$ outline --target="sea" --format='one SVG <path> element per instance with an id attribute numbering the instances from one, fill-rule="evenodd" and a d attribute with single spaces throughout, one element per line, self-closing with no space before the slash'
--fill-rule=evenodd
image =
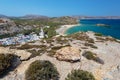
<path id="1" fill-rule="evenodd" d="M 83 19 L 85 20 L 81 20 L 79 21 L 80 25 L 79 26 L 75 26 L 68 29 L 65 33 L 65 34 L 69 34 L 67 35 L 82 31 L 83 32 L 91 31 L 99 33 L 103 33 L 102 34 L 107 36 L 111 36 L 115 38 L 120 39 L 120 19 Z M 101 24 L 110 25 L 108 26 L 99 26 L 95 24 Z"/>

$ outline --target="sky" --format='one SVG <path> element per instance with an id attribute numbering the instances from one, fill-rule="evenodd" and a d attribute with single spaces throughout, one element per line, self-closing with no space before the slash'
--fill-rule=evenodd
<path id="1" fill-rule="evenodd" d="M 28 14 L 43 15 L 55 17 L 58 16 L 71 16 L 76 15 L 93 16 L 120 16 L 120 0 L 0 0 L 0 14 L 3 14 L 9 16 L 22 16 Z"/>

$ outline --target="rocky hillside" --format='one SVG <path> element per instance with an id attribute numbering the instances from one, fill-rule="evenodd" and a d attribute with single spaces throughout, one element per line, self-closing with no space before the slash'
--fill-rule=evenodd
<path id="1" fill-rule="evenodd" d="M 7 37 L 9 35 L 14 35 L 14 33 L 20 33 L 22 31 L 27 30 L 31 30 L 32 28 L 32 26 L 26 25 L 25 26 L 21 25 L 17 25 L 14 20 L 13 20 L 6 18 L 0 18 L 0 35 L 6 36 Z"/>
<path id="2" fill-rule="evenodd" d="M 74 17 L 65 16 L 64 17 L 60 17 L 56 18 L 58 17 L 51 18 L 51 22 L 52 21 L 56 23 L 60 23 L 59 24 L 65 25 L 78 24 L 78 23 L 77 19 L 73 18 Z"/>
<path id="3" fill-rule="evenodd" d="M 108 36 L 98 35 L 98 33 L 88 32 L 81 32 L 79 33 L 78 33 L 66 36 L 57 36 L 52 38 L 40 40 L 19 45 L 14 46 L 0 47 L 0 53 L 8 53 L 15 54 L 19 56 L 22 62 L 17 68 L 12 71 L 9 72 L 9 74 L 2 78 L 0 80 L 25 80 L 25 75 L 26 71 L 29 67 L 31 63 L 37 60 L 45 60 L 49 61 L 56 66 L 58 73 L 59 71 L 60 76 L 59 80 L 65 80 L 65 79 L 70 72 L 75 69 L 85 70 L 86 71 L 91 72 L 94 76 L 96 80 L 119 80 L 120 78 L 120 52 L 120 41 L 111 37 Z"/>
<path id="4" fill-rule="evenodd" d="M 34 32 L 38 33 L 36 32 L 40 31 L 40 29 L 41 27 L 50 26 L 51 29 L 52 27 L 52 29 L 55 33 L 55 29 L 59 27 L 60 25 L 71 24 L 76 24 L 78 23 L 77 20 L 71 17 L 61 17 L 51 18 L 43 16 L 27 15 L 28 16 L 20 17 L 4 18 L 0 18 L 0 38 L 8 37 L 13 36 L 14 36 L 19 33 L 28 34 Z M 54 27 L 56 28 L 53 28 Z"/>

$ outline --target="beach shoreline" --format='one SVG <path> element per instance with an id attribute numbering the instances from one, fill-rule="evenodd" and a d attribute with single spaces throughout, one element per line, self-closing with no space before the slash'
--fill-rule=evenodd
<path id="1" fill-rule="evenodd" d="M 81 25 L 79 24 L 76 24 L 72 25 L 63 25 L 55 31 L 60 35 L 66 35 L 65 32 L 70 28 Z"/>

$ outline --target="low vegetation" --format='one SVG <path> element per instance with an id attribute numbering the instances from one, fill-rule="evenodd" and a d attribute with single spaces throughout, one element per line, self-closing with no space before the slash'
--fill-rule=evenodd
<path id="1" fill-rule="evenodd" d="M 22 49 L 20 50 L 24 49 L 27 49 L 36 48 L 40 47 L 38 45 L 34 45 L 24 44 L 24 45 L 19 46 L 21 47 L 17 47 L 17 49 Z"/>
<path id="2" fill-rule="evenodd" d="M 100 33 L 95 33 L 95 36 L 104 36 Z"/>
<path id="3" fill-rule="evenodd" d="M 53 56 L 57 53 L 56 52 L 55 50 L 51 50 L 47 52 L 49 53 L 47 55 L 51 57 L 55 57 Z"/>
<path id="4" fill-rule="evenodd" d="M 60 36 L 56 38 L 56 42 L 60 44 L 68 44 L 69 40 L 67 40 L 64 36 Z"/>
<path id="5" fill-rule="evenodd" d="M 71 74 L 70 72 L 65 80 L 95 80 L 95 79 L 92 73 L 88 72 L 89 71 L 77 70 L 73 70 L 72 72 L 71 70 Z"/>
<path id="6" fill-rule="evenodd" d="M 104 61 L 98 57 L 97 56 L 96 54 L 90 51 L 87 51 L 82 55 L 89 60 L 92 60 L 98 63 L 103 64 L 104 64 Z"/>
<path id="7" fill-rule="evenodd" d="M 96 37 L 96 39 L 102 42 L 106 41 L 105 40 L 104 38 L 100 37 Z"/>
<path id="8" fill-rule="evenodd" d="M 120 41 L 119 41 L 116 39 L 112 37 L 107 36 L 105 37 L 96 37 L 96 39 L 102 42 L 107 41 L 116 42 L 120 43 Z"/>
<path id="9" fill-rule="evenodd" d="M 36 45 L 24 44 L 24 45 L 19 46 L 21 47 L 17 47 L 17 49 L 22 49 L 20 50 L 24 49 L 22 50 L 26 49 L 39 48 L 45 48 L 47 46 L 43 45 Z"/>
<path id="10" fill-rule="evenodd" d="M 116 41 L 118 40 L 112 37 L 106 37 L 105 40 L 108 41 L 113 41 L 118 42 L 120 41 Z"/>
<path id="11" fill-rule="evenodd" d="M 97 49 L 98 47 L 90 43 L 86 43 L 83 45 L 88 46 L 92 48 Z"/>
<path id="12" fill-rule="evenodd" d="M 32 53 L 30 57 L 31 58 L 38 56 L 41 56 L 42 54 L 41 50 L 37 50 L 33 49 L 34 50 L 26 50 L 31 53 Z"/>
<path id="13" fill-rule="evenodd" d="M 47 61 L 40 61 L 38 60 L 30 64 L 29 68 L 28 69 L 25 74 L 25 79 L 28 80 L 59 80 L 59 74 L 56 68 L 51 62 Z"/>
<path id="14" fill-rule="evenodd" d="M 16 55 L 12 55 L 12 54 L 0 54 L 0 77 L 4 75 L 10 70 L 10 68 L 12 68 L 16 66 L 13 66 L 13 62 L 15 62 L 16 59 L 18 57 Z M 15 65 L 15 64 L 14 65 Z"/>
<path id="15" fill-rule="evenodd" d="M 49 24 L 50 27 L 48 28 L 44 28 L 45 35 L 46 33 L 48 36 L 48 38 L 50 38 L 57 35 L 56 30 L 58 27 L 59 29 L 59 23 L 58 25 L 56 24 L 50 26 Z"/>
<path id="16" fill-rule="evenodd" d="M 86 51 L 83 55 L 85 57 L 90 60 L 94 60 L 96 58 L 96 54 L 95 54 L 90 51 Z"/>
<path id="17" fill-rule="evenodd" d="M 89 36 L 83 32 L 79 33 L 76 33 L 68 36 L 68 37 L 78 40 L 85 41 L 89 43 L 94 43 L 94 41 L 91 37 L 90 39 Z"/>
<path id="18" fill-rule="evenodd" d="M 15 35 L 18 34 L 17 32 L 12 34 L 8 33 L 0 35 L 0 39 L 11 37 L 17 36 Z"/>

